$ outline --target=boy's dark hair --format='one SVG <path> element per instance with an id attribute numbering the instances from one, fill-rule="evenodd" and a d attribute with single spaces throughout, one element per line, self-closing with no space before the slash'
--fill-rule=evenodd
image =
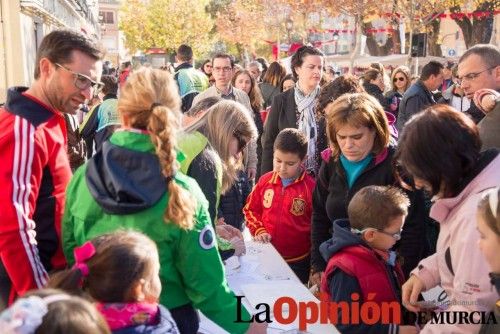
<path id="1" fill-rule="evenodd" d="M 422 71 L 420 77 L 421 80 L 424 81 L 430 78 L 431 74 L 432 75 L 436 76 L 440 74 L 441 70 L 443 70 L 445 66 L 441 63 L 437 61 L 430 61 L 430 62 L 423 66 Z"/>
<path id="2" fill-rule="evenodd" d="M 193 52 L 191 47 L 187 45 L 183 44 L 179 46 L 176 53 L 178 60 L 185 62 L 191 61 L 193 58 Z"/>
<path id="3" fill-rule="evenodd" d="M 212 58 L 212 66 L 214 61 L 214 60 L 220 58 L 226 58 L 230 60 L 230 65 L 233 69 L 235 64 L 233 56 L 230 55 L 225 53 L 216 53 Z"/>
<path id="4" fill-rule="evenodd" d="M 297 129 L 293 128 L 286 128 L 281 131 L 276 138 L 274 144 L 274 151 L 279 150 L 285 153 L 290 153 L 297 154 L 301 160 L 305 157 L 307 153 L 308 143 L 306 136 L 302 132 Z"/>
<path id="5" fill-rule="evenodd" d="M 96 60 L 100 60 L 104 57 L 104 53 L 96 41 L 78 32 L 69 30 L 55 30 L 44 37 L 38 49 L 35 63 L 34 78 L 38 79 L 40 75 L 40 69 L 39 65 L 42 58 L 46 58 L 51 62 L 63 65 L 72 62 L 72 51 L 77 50 Z"/>
<path id="6" fill-rule="evenodd" d="M 109 75 L 103 75 L 101 79 L 101 81 L 104 85 L 102 91 L 105 95 L 110 94 L 115 94 L 116 96 L 118 89 L 118 83 L 116 77 Z"/>
<path id="7" fill-rule="evenodd" d="M 222 98 L 218 96 L 211 96 L 213 97 L 208 97 L 203 99 L 199 101 L 189 109 L 186 113 L 186 115 L 193 117 L 200 113 L 200 112 L 208 110 L 211 107 L 217 103 L 222 100 Z"/>
<path id="8" fill-rule="evenodd" d="M 401 190 L 397 188 L 388 186 L 367 186 L 358 191 L 351 200 L 348 206 L 348 216 L 351 227 L 360 230 L 367 228 L 374 228 L 380 230 L 386 229 L 391 219 L 401 215 L 407 215 L 408 209 L 410 202 L 406 194 Z"/>

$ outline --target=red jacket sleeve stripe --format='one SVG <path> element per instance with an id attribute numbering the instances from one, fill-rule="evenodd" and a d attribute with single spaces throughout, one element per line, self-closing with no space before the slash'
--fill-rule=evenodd
<path id="1" fill-rule="evenodd" d="M 31 175 L 31 168 L 33 161 L 34 149 L 34 136 L 35 130 L 34 126 L 28 123 L 28 121 L 16 115 L 15 120 L 14 131 L 15 139 L 14 156 L 12 177 L 14 186 L 12 199 L 16 213 L 22 245 L 28 258 L 35 281 L 38 287 L 43 287 L 46 283 L 46 279 L 47 275 L 39 258 L 35 238 L 35 222 L 30 218 L 29 195 L 31 192 L 31 185 L 30 181 Z"/>

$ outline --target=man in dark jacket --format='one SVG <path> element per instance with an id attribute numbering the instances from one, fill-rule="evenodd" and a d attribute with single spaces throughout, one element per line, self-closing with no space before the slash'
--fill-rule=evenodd
<path id="1" fill-rule="evenodd" d="M 443 70 L 444 66 L 440 63 L 435 61 L 431 61 L 422 68 L 422 72 L 419 80 L 414 84 L 404 93 L 403 98 L 400 104 L 397 122 L 397 129 L 400 134 L 406 122 L 414 115 L 427 107 L 436 103 L 436 102 L 431 92 L 437 90 L 442 85 L 443 79 Z"/>

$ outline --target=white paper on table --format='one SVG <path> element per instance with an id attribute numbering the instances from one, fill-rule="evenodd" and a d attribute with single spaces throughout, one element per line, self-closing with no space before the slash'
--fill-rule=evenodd
<path id="1" fill-rule="evenodd" d="M 231 257 L 225 260 L 225 267 L 227 271 L 230 271 L 239 269 L 241 266 L 240 260 L 239 257 L 235 256 L 231 256 Z"/>
<path id="2" fill-rule="evenodd" d="M 250 259 L 245 256 L 240 258 L 241 267 L 240 270 L 241 273 L 246 273 L 248 274 L 255 273 L 260 264 L 259 263 L 257 259 L 253 260 L 254 259 Z"/>
<path id="3" fill-rule="evenodd" d="M 306 302 L 316 300 L 304 286 L 299 285 L 295 282 L 289 281 L 269 281 L 271 282 L 256 284 L 246 284 L 241 286 L 242 291 L 252 307 L 256 308 L 257 304 L 264 303 L 270 306 L 272 311 L 272 309 L 275 303 L 280 297 L 292 297 L 297 303 L 302 301 Z M 282 310 L 286 313 L 288 304 L 284 304 Z"/>
<path id="4" fill-rule="evenodd" d="M 244 294 L 241 288 L 244 285 L 259 283 L 265 284 L 263 283 L 267 282 L 261 277 L 263 276 L 256 274 L 235 274 L 237 275 L 228 276 L 227 279 L 228 284 L 232 291 L 237 295 L 244 295 Z"/>

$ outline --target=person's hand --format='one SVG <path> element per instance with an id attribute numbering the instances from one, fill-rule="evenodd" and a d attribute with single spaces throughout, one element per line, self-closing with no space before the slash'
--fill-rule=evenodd
<path id="1" fill-rule="evenodd" d="M 225 220 L 224 217 L 221 217 L 217 219 L 216 224 L 217 225 L 221 225 L 225 224 Z"/>
<path id="2" fill-rule="evenodd" d="M 323 271 L 319 272 L 312 272 L 309 278 L 310 285 L 317 285 L 319 288 L 321 285 L 321 279 L 324 273 Z"/>
<path id="3" fill-rule="evenodd" d="M 415 275 L 411 275 L 409 279 L 403 284 L 402 289 L 402 302 L 406 309 L 413 312 L 419 312 L 420 308 L 417 303 L 419 295 L 424 288 L 423 282 Z"/>
<path id="4" fill-rule="evenodd" d="M 236 256 L 240 256 L 245 254 L 246 252 L 246 248 L 245 243 L 243 239 L 238 237 L 234 237 L 233 239 L 229 240 L 235 251 L 234 255 Z"/>
<path id="5" fill-rule="evenodd" d="M 474 95 L 473 99 L 475 104 L 479 109 L 485 113 L 487 113 L 493 110 L 496 104 L 496 100 L 500 97 L 500 93 L 494 90 L 490 89 L 480 89 L 474 93 Z"/>
<path id="6" fill-rule="evenodd" d="M 254 321 L 254 322 L 251 323 L 248 330 L 247 330 L 246 334 L 266 334 L 267 332 L 268 323 L 267 322 L 259 323 Z"/>
<path id="7" fill-rule="evenodd" d="M 254 239 L 255 241 L 263 243 L 267 243 L 271 241 L 271 235 L 269 233 L 265 232 L 255 236 Z"/>
<path id="8" fill-rule="evenodd" d="M 251 180 L 255 179 L 257 170 L 255 169 L 257 168 L 248 168 L 247 171 L 247 175 L 249 180 Z"/>
<path id="9" fill-rule="evenodd" d="M 414 334 L 418 333 L 418 331 L 416 327 L 414 326 L 399 326 L 399 334 Z"/>
<path id="10" fill-rule="evenodd" d="M 219 224 L 221 225 L 216 225 L 216 232 L 218 236 L 229 241 L 230 240 L 236 237 L 243 239 L 243 236 L 240 230 L 230 225 L 226 224 Z"/>

